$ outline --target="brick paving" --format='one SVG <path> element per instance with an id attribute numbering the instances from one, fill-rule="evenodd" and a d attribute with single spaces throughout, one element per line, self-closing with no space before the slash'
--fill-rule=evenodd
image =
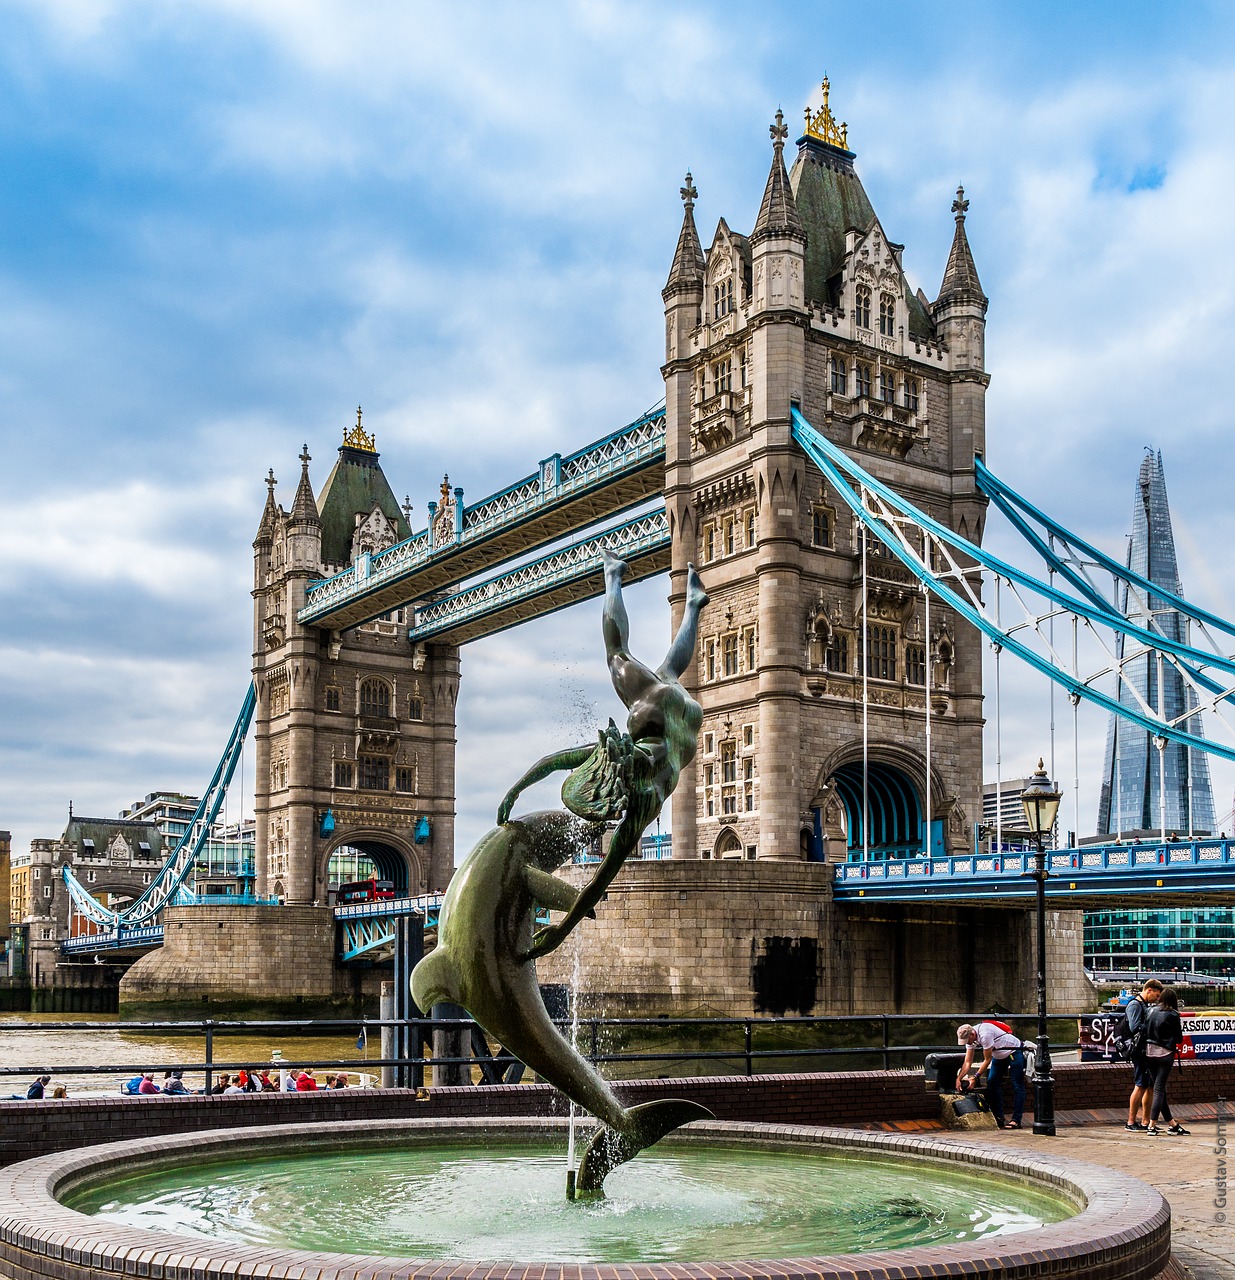
<path id="1" fill-rule="evenodd" d="M 1172 1214 L 1172 1255 L 1189 1280 L 1235 1280 L 1235 1214 L 1228 1209 L 1225 1223 L 1215 1221 L 1217 1108 L 1214 1104 L 1180 1104 L 1172 1110 L 1191 1132 L 1187 1137 L 1150 1136 L 1125 1132 L 1123 1111 L 1110 1110 L 1061 1112 L 1057 1118 L 1057 1135 L 1053 1138 L 1035 1137 L 1029 1128 L 1018 1131 L 984 1131 L 981 1136 L 997 1148 L 1020 1148 L 1036 1154 L 1043 1151 L 1103 1166 L 1135 1177 L 1155 1187 L 1170 1203 Z M 977 1135 L 970 1133 L 946 1133 L 946 1139 L 971 1143 Z M 1226 1105 L 1228 1131 L 1235 1116 L 1235 1106 Z"/>

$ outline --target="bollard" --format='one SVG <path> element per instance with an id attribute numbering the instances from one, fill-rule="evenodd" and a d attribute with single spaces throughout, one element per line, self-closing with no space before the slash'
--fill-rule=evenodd
<path id="1" fill-rule="evenodd" d="M 444 1058 L 464 1058 L 467 1054 L 468 1037 L 466 1028 L 456 1027 L 439 1028 L 435 1026 L 433 1030 L 433 1087 L 471 1084 L 471 1076 L 466 1063 L 439 1062 Z M 452 1020 L 468 1017 L 466 1010 L 454 1003 L 443 1002 L 433 1006 L 431 1017 L 436 1020 Z"/>
<path id="2" fill-rule="evenodd" d="M 395 1001 L 394 982 L 384 981 L 381 984 L 379 1002 L 379 1018 L 384 1022 L 395 1018 Z M 383 1025 L 381 1029 L 380 1044 L 380 1057 L 385 1060 L 395 1057 L 396 1027 Z M 383 1065 L 380 1070 L 380 1088 L 393 1088 L 395 1083 L 395 1068 L 390 1065 Z"/>

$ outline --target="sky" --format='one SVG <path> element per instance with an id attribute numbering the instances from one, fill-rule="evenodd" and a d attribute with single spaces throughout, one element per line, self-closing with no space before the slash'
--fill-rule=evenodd
<path id="1" fill-rule="evenodd" d="M 106 817 L 156 788 L 199 793 L 208 780 L 247 686 L 251 647 L 251 547 L 272 466 L 289 506 L 305 441 L 319 490 L 359 402 L 395 493 L 410 496 L 417 526 L 445 471 L 471 502 L 633 419 L 663 395 L 662 288 L 681 221 L 678 187 L 692 171 L 704 244 L 720 218 L 750 231 L 770 161 L 768 126 L 778 106 L 796 121 L 827 73 L 866 189 L 915 286 L 936 294 L 954 229 L 949 205 L 960 181 L 970 201 L 967 231 L 989 304 L 988 463 L 1009 483 L 1099 546 L 1120 555 L 1144 446 L 1163 450 L 1185 592 L 1216 612 L 1235 615 L 1228 366 L 1235 307 L 1229 212 L 1235 204 L 1235 122 L 1229 109 L 1235 11 L 1223 3 L 918 4 L 549 2 L 442 6 L 401 0 L 0 0 L 0 419 L 5 467 L 0 512 L 0 821 L 19 851 L 62 830 L 68 810 Z M 483 833 L 505 783 L 494 760 L 530 760 L 621 712 L 600 664 L 598 603 L 466 647 L 459 709 L 458 850 Z M 1002 667 L 1000 762 L 1008 778 L 1028 772 L 1050 735 L 1042 681 Z M 1094 710 L 1078 722 L 1081 831 L 1093 830 L 1105 719 Z M 635 652 L 662 650 L 668 633 L 664 581 L 632 587 Z M 1056 771 L 1072 796 L 1071 727 L 1060 714 Z M 1228 811 L 1235 770 L 1215 763 L 1215 811 Z"/>

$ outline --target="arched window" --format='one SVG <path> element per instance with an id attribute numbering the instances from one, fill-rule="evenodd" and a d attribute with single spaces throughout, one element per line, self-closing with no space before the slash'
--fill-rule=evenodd
<path id="1" fill-rule="evenodd" d="M 743 852 L 741 842 L 734 831 L 727 828 L 719 834 L 716 844 L 714 856 L 718 858 L 731 857 L 741 857 Z"/>
<path id="2" fill-rule="evenodd" d="M 896 640 L 897 636 L 895 628 L 876 624 L 869 624 L 868 631 L 867 674 L 871 679 L 896 680 Z"/>
<path id="3" fill-rule="evenodd" d="M 883 370 L 879 375 L 880 399 L 889 404 L 894 403 L 895 395 L 895 376 L 891 371 Z"/>
<path id="4" fill-rule="evenodd" d="M 910 685 L 924 686 L 926 682 L 926 647 L 918 644 L 908 644 L 905 651 L 906 680 Z"/>
<path id="5" fill-rule="evenodd" d="M 895 312 L 895 300 L 892 294 L 881 293 L 879 307 L 879 331 L 881 335 L 889 337 L 894 336 Z"/>
<path id="6" fill-rule="evenodd" d="M 831 389 L 833 393 L 846 397 L 848 393 L 848 377 L 846 365 L 844 360 L 834 356 L 831 360 Z"/>
<path id="7" fill-rule="evenodd" d="M 368 679 L 363 682 L 360 688 L 359 705 L 360 716 L 390 717 L 391 699 L 390 688 L 384 681 L 377 679 Z"/>
<path id="8" fill-rule="evenodd" d="M 869 365 L 857 364 L 855 368 L 856 378 L 856 393 L 859 398 L 869 398 L 871 394 L 871 370 Z"/>
<path id="9" fill-rule="evenodd" d="M 855 319 L 858 327 L 864 329 L 871 329 L 871 290 L 865 286 L 857 286 L 855 293 Z"/>
<path id="10" fill-rule="evenodd" d="M 904 407 L 911 412 L 917 413 L 919 405 L 919 384 L 917 378 L 906 378 L 904 384 Z"/>

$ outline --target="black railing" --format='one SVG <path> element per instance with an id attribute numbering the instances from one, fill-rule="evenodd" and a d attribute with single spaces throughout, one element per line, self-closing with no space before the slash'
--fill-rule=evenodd
<path id="1" fill-rule="evenodd" d="M 630 1068 L 646 1065 L 658 1074 L 667 1065 L 733 1063 L 735 1071 L 702 1073 L 755 1075 L 757 1064 L 773 1073 L 813 1060 L 820 1065 L 796 1066 L 809 1071 L 841 1058 L 850 1060 L 834 1069 L 921 1068 L 927 1052 L 959 1051 L 954 1036 L 942 1043 L 902 1043 L 897 1028 L 929 1028 L 926 1034 L 939 1034 L 938 1029 L 983 1020 L 980 1014 L 884 1014 L 829 1017 L 580 1019 L 573 1027 L 578 1049 L 593 1065 L 610 1067 L 610 1076 L 635 1078 Z M 225 1045 L 228 1034 L 280 1033 L 369 1035 L 391 1028 L 395 1054 L 378 1058 L 284 1059 L 256 1064 L 266 1070 L 330 1069 L 367 1072 L 390 1067 L 395 1084 L 420 1084 L 426 1068 L 462 1068 L 470 1080 L 474 1069 L 482 1083 L 514 1082 L 521 1074 L 516 1058 L 490 1043 L 470 1018 L 444 1019 L 411 1018 L 254 1021 L 217 1020 L 85 1023 L 80 1022 L 0 1023 L 0 1062 L 6 1033 L 71 1031 L 76 1034 L 168 1032 L 203 1037 L 202 1060 L 157 1063 L 157 1071 L 204 1072 L 207 1093 L 213 1086 L 215 1073 L 254 1069 L 254 1060 L 231 1061 L 219 1057 L 216 1037 Z M 0 1065 L 0 1077 L 30 1077 L 42 1074 L 88 1076 L 133 1074 L 155 1069 L 149 1061 L 100 1065 L 41 1061 L 31 1065 Z M 434 1032 L 456 1033 L 458 1044 L 472 1044 L 472 1051 L 451 1056 L 422 1055 L 411 1050 L 431 1043 Z M 1080 1049 L 1078 1041 L 1052 1034 L 1052 1044 L 1060 1051 Z M 1034 1015 L 1001 1015 L 1010 1024 L 1036 1025 Z M 1054 1015 L 1051 1022 L 1077 1025 L 1077 1014 Z M 559 1020 L 556 1025 L 569 1037 L 572 1024 Z M 734 1043 L 717 1046 L 717 1040 L 732 1037 Z M 875 1035 L 854 1035 L 865 1027 Z"/>

